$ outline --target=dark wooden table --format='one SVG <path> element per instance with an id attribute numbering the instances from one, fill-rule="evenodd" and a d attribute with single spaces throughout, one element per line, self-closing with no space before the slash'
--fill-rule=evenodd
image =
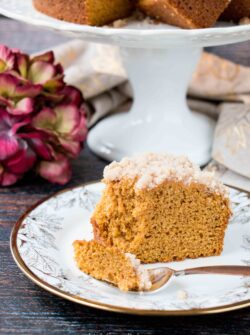
<path id="1" fill-rule="evenodd" d="M 215 335 L 219 334 L 250 335 L 250 308 L 224 314 L 194 317 L 148 317 L 130 316 L 105 312 L 78 305 L 61 299 L 50 294 L 38 287 L 27 279 L 16 266 L 11 256 L 9 245 L 9 239 L 11 230 L 16 221 L 23 211 L 40 199 L 60 189 L 60 187 L 51 185 L 43 180 L 27 178 L 14 187 L 0 189 L 0 334 L 8 335 L 13 334 L 107 334 L 185 334 Z M 0 43 L 7 44 L 12 47 L 19 48 L 27 52 L 33 52 L 66 41 L 64 37 L 45 31 L 36 29 L 17 22 L 0 19 Z M 69 186 L 101 178 L 103 168 L 106 163 L 95 156 L 86 147 L 81 156 L 74 164 L 74 172 L 73 179 Z M 209 49 L 213 52 L 246 65 L 250 65 L 250 43 L 243 43 L 238 45 Z"/>

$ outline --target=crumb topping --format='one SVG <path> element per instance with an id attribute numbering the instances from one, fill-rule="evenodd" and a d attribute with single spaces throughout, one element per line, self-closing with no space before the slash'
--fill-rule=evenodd
<path id="1" fill-rule="evenodd" d="M 139 288 L 140 290 L 149 289 L 151 288 L 152 284 L 150 277 L 147 270 L 143 268 L 143 267 L 140 260 L 136 258 L 136 256 L 130 253 L 125 253 L 125 255 L 130 261 L 132 265 L 135 269 L 138 276 L 140 280 Z"/>
<path id="2" fill-rule="evenodd" d="M 194 183 L 205 185 L 210 190 L 229 198 L 229 192 L 222 182 L 214 176 L 214 173 L 206 171 L 201 171 L 200 167 L 192 162 L 185 156 L 177 156 L 169 154 L 148 153 L 129 158 L 125 158 L 118 162 L 113 162 L 104 169 L 104 179 L 110 181 L 118 181 L 124 178 L 129 179 L 137 179 L 135 186 L 138 189 L 151 189 L 161 184 L 165 181 L 170 180 L 180 181 L 187 185 Z"/>

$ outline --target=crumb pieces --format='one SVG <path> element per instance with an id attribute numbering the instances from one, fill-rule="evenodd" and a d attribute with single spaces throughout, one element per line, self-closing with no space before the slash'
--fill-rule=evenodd
<path id="1" fill-rule="evenodd" d="M 157 23 L 156 20 L 153 19 L 147 16 L 141 12 L 141 11 L 137 10 L 129 17 L 124 19 L 120 19 L 116 20 L 109 25 L 104 27 L 122 28 L 126 26 L 130 23 L 135 21 L 147 24 L 153 24 Z"/>
<path id="2" fill-rule="evenodd" d="M 178 300 L 187 300 L 188 296 L 188 293 L 184 290 L 180 290 L 177 292 L 177 296 Z"/>
<path id="3" fill-rule="evenodd" d="M 128 19 L 121 19 L 114 21 L 112 25 L 113 28 L 121 28 L 127 25 L 128 21 Z"/>
<path id="4" fill-rule="evenodd" d="M 239 22 L 240 25 L 246 25 L 250 24 L 250 18 L 249 17 L 246 17 L 242 18 Z"/>
<path id="5" fill-rule="evenodd" d="M 143 267 L 140 260 L 136 258 L 136 256 L 130 253 L 125 253 L 125 255 L 130 261 L 132 265 L 136 271 L 140 281 L 139 289 L 142 290 L 146 289 L 147 290 L 151 288 L 152 286 L 152 282 L 151 282 L 149 274 L 147 270 L 143 268 Z"/>

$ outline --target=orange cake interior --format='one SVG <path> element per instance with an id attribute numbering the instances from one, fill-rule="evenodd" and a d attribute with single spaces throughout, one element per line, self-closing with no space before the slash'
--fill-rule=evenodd
<path id="1" fill-rule="evenodd" d="M 145 289 L 149 289 L 151 286 L 151 282 L 147 273 L 140 264 L 140 262 L 133 254 L 124 254 L 115 247 L 107 247 L 95 241 L 74 241 L 75 260 L 80 270 L 97 279 L 112 283 L 123 291 L 139 291 Z"/>
<path id="2" fill-rule="evenodd" d="M 168 24 L 178 26 L 184 28 L 204 28 L 213 26 L 216 22 L 222 13 L 229 4 L 231 0 L 211 0 L 207 1 L 201 0 L 191 0 L 187 1 L 179 0 L 138 0 L 138 5 L 141 10 L 148 15 L 159 20 Z"/>
<path id="3" fill-rule="evenodd" d="M 43 13 L 61 20 L 82 24 L 97 26 L 108 24 L 118 19 L 126 18 L 131 14 L 134 7 L 134 0 L 33 0 L 35 8 Z"/>
<path id="4" fill-rule="evenodd" d="M 232 1 L 223 14 L 222 13 L 221 19 L 224 20 L 232 21 L 236 21 L 236 22 L 246 17 L 250 18 L 250 0 L 232 0 Z"/>
<path id="5" fill-rule="evenodd" d="M 106 186 L 101 199 L 96 208 L 91 220 L 94 230 L 95 239 L 107 246 L 114 247 L 124 252 L 135 254 L 143 263 L 164 262 L 207 256 L 220 255 L 223 249 L 224 233 L 231 215 L 230 202 L 227 188 L 210 173 L 201 171 L 199 167 L 189 161 L 186 157 L 161 154 L 146 154 L 135 157 L 123 159 L 120 163 L 114 162 L 104 169 L 104 182 Z"/>

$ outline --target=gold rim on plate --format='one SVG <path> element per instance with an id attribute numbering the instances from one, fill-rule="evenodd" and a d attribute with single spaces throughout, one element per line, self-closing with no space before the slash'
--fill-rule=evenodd
<path id="1" fill-rule="evenodd" d="M 17 265 L 24 274 L 33 282 L 47 291 L 55 295 L 70 301 L 86 306 L 102 310 L 126 314 L 156 316 L 174 316 L 195 315 L 199 315 L 221 313 L 240 309 L 250 307 L 250 299 L 241 302 L 215 307 L 201 309 L 179 310 L 153 310 L 135 309 L 115 306 L 113 305 L 105 304 L 90 300 L 85 299 L 80 297 L 63 291 L 54 287 L 41 279 L 29 269 L 23 260 L 19 252 L 17 244 L 17 238 L 18 232 L 23 222 L 30 213 L 41 204 L 54 197 L 60 194 L 65 193 L 71 190 L 100 182 L 99 180 L 93 182 L 85 183 L 81 185 L 66 189 L 55 193 L 42 199 L 28 209 L 19 219 L 14 226 L 10 238 L 10 246 L 12 255 Z M 243 191 L 247 194 L 249 192 Z"/>

